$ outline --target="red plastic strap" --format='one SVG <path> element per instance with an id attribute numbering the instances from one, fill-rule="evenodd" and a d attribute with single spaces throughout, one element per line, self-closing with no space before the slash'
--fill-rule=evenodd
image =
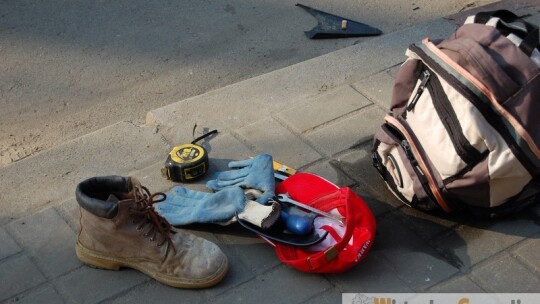
<path id="1" fill-rule="evenodd" d="M 353 221 L 348 219 L 352 209 L 350 205 L 351 203 L 346 198 L 348 197 L 350 189 L 346 188 L 339 189 L 339 199 L 336 201 L 340 201 L 345 198 L 348 205 L 346 209 L 347 215 L 346 213 L 345 225 L 346 223 L 345 232 L 343 237 L 339 237 L 339 241 L 335 245 L 330 247 L 324 251 L 314 254 L 305 259 L 305 261 L 310 269 L 314 270 L 325 265 L 337 257 L 343 249 L 347 246 L 350 239 L 353 233 L 354 227 Z"/>
<path id="2" fill-rule="evenodd" d="M 342 238 L 331 226 L 327 225 L 324 225 L 319 228 L 329 232 L 328 233 L 337 241 L 335 242 L 339 242 L 343 239 Z"/>

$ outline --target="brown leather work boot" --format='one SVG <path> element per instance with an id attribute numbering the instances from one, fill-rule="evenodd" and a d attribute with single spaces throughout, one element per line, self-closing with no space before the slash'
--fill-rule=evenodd
<path id="1" fill-rule="evenodd" d="M 98 268 L 117 270 L 121 267 L 128 267 L 138 270 L 167 285 L 184 288 L 201 288 L 213 286 L 222 280 L 228 269 L 228 262 L 226 257 L 217 245 L 194 235 L 174 228 L 165 219 L 155 212 L 152 204 L 163 201 L 166 195 L 162 193 L 152 194 L 135 179 L 117 176 L 90 178 L 80 183 L 76 190 L 76 197 L 81 209 L 80 225 L 76 245 L 76 254 L 83 263 Z"/>

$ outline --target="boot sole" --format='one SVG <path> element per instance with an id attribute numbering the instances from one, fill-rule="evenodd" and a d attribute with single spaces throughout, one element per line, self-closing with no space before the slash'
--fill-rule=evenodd
<path id="1" fill-rule="evenodd" d="M 181 279 L 174 277 L 161 275 L 142 267 L 136 263 L 125 259 L 107 256 L 95 251 L 88 249 L 78 242 L 76 244 L 76 254 L 80 261 L 93 268 L 109 270 L 118 270 L 121 268 L 131 268 L 137 270 L 166 285 L 179 288 L 205 288 L 213 286 L 220 282 L 225 276 L 228 270 L 228 262 L 225 258 L 225 261 L 217 271 L 209 277 L 195 280 Z"/>

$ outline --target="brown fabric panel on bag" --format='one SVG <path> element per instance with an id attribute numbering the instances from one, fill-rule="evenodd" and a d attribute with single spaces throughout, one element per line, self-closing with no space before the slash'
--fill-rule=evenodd
<path id="1" fill-rule="evenodd" d="M 421 65 L 419 60 L 415 59 L 410 59 L 403 64 L 398 71 L 393 88 L 392 99 L 391 103 L 390 110 L 396 114 L 401 114 L 404 110 L 414 88 L 416 84 L 421 71 Z"/>
<path id="2" fill-rule="evenodd" d="M 456 33 L 456 38 L 474 40 L 481 44 L 497 63 L 519 86 L 523 86 L 533 77 L 537 74 L 539 70 L 537 66 L 533 64 L 530 58 L 524 53 L 512 42 L 506 37 L 499 32 L 496 28 L 477 24 L 466 24 L 459 28 Z"/>
<path id="3" fill-rule="evenodd" d="M 519 87 L 526 85 L 539 71 L 538 67 L 532 63 L 531 59 L 525 54 L 513 43 L 503 35 L 495 28 L 478 24 L 466 24 L 458 29 L 455 35 L 439 44 L 438 47 L 443 49 L 446 54 L 450 56 L 452 60 L 464 67 L 493 91 L 499 102 L 503 103 L 514 94 L 515 94 Z M 474 54 L 479 59 L 472 60 L 468 60 L 468 53 Z M 482 47 L 474 47 L 475 43 L 472 41 L 477 41 Z M 484 68 L 478 68 L 477 62 L 481 63 Z"/>
<path id="4" fill-rule="evenodd" d="M 540 73 L 538 73 L 527 86 L 523 88 L 507 102 L 503 105 L 508 112 L 512 114 L 527 131 L 537 145 L 540 146 L 540 125 L 538 122 L 538 116 L 540 112 L 540 100 L 537 99 L 540 97 Z"/>
<path id="5" fill-rule="evenodd" d="M 486 159 L 464 175 L 463 177 L 452 182 L 446 185 L 447 193 L 451 196 L 459 197 L 460 199 L 468 204 L 480 207 L 490 207 L 490 190 L 488 168 L 488 160 Z"/>
<path id="6" fill-rule="evenodd" d="M 445 41 L 438 46 L 444 50 L 448 49 L 459 54 L 458 64 L 463 67 L 486 86 L 495 96 L 499 102 L 503 103 L 519 90 L 520 86 L 502 69 L 492 57 L 481 45 L 470 39 L 461 39 L 457 40 Z"/>
<path id="7" fill-rule="evenodd" d="M 523 53 L 516 45 L 502 35 L 500 38 L 490 44 L 487 50 L 492 56 L 503 70 L 505 70 L 508 75 L 521 86 L 523 86 L 533 77 L 539 72 L 539 69 L 530 58 Z"/>

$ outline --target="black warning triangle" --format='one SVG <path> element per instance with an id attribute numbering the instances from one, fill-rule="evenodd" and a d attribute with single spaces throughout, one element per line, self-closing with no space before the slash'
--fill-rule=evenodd
<path id="1" fill-rule="evenodd" d="M 298 3 L 295 5 L 303 8 L 317 19 L 318 25 L 309 31 L 305 31 L 305 34 L 311 39 L 324 39 L 337 38 L 354 37 L 380 35 L 382 31 L 378 29 L 362 23 L 338 16 L 327 13 L 304 5 Z"/>

